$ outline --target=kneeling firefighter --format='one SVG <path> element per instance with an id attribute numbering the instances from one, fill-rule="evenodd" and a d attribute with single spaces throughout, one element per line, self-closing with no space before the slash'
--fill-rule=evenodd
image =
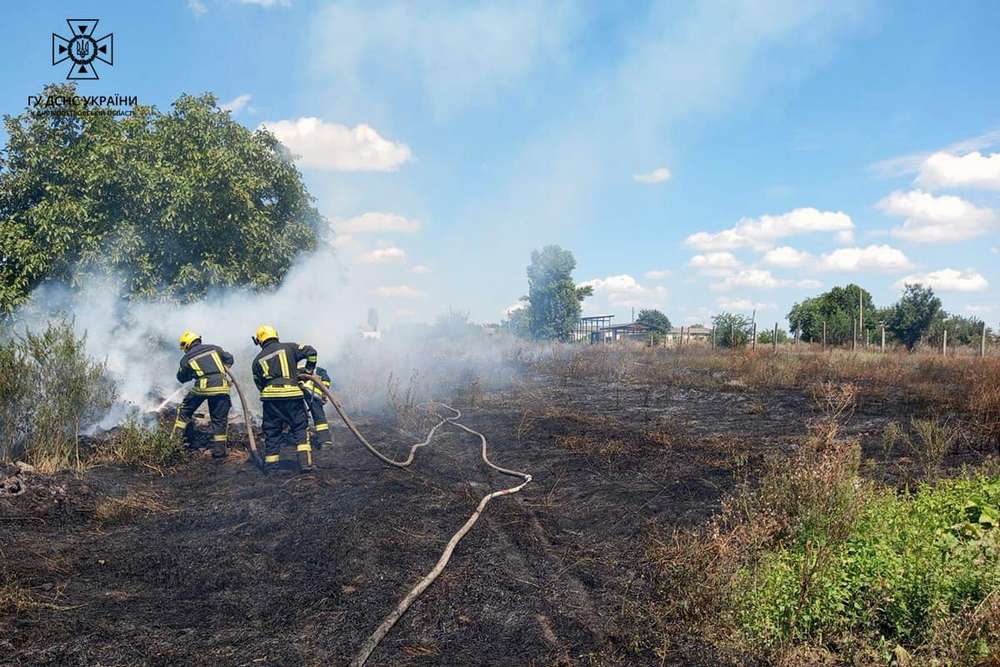
<path id="1" fill-rule="evenodd" d="M 316 449 L 320 450 L 325 446 L 332 446 L 332 440 L 324 408 L 327 401 L 326 395 L 310 378 L 299 382 L 304 393 L 306 405 L 312 417 L 314 427 L 316 434 Z M 314 374 L 320 378 L 323 384 L 328 388 L 333 384 L 327 370 L 321 367 L 316 367 Z"/>
<path id="2" fill-rule="evenodd" d="M 176 377 L 179 382 L 196 381 L 179 406 L 172 433 L 176 436 L 179 429 L 184 435 L 185 440 L 189 441 L 193 430 L 192 416 L 198 407 L 207 399 L 213 432 L 211 448 L 213 458 L 224 458 L 227 452 L 227 438 L 228 416 L 231 407 L 230 386 L 225 370 L 233 364 L 233 356 L 218 346 L 203 344 L 200 335 L 190 330 L 185 330 L 179 338 L 180 347 L 184 352 Z"/>
<path id="3" fill-rule="evenodd" d="M 299 471 L 304 473 L 313 471 L 311 448 L 307 436 L 308 418 L 304 401 L 305 395 L 298 382 L 297 362 L 305 360 L 305 373 L 314 373 L 317 362 L 317 351 L 311 346 L 279 341 L 277 330 L 270 326 L 261 325 L 252 340 L 262 348 L 253 362 L 252 369 L 255 384 L 259 390 L 263 409 L 262 429 L 265 437 L 265 472 L 271 472 L 277 469 L 280 458 L 280 449 L 285 437 L 283 431 L 287 426 L 292 441 L 296 447 L 296 454 Z"/>

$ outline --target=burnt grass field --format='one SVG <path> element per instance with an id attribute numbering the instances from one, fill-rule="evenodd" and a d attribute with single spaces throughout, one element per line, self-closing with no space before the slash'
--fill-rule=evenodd
<path id="1" fill-rule="evenodd" d="M 216 463 L 194 452 L 165 470 L 106 465 L 48 476 L 26 473 L 24 494 L 0 499 L 0 583 L 6 583 L 0 606 L 0 665 L 345 665 L 379 622 L 436 561 L 443 546 L 485 493 L 513 483 L 479 463 L 478 439 L 453 427 L 444 428 L 407 471 L 385 467 L 360 446 L 329 409 L 336 445 L 317 454 L 317 474 L 262 476 L 237 447 L 228 460 Z M 532 473 L 535 480 L 519 494 L 496 499 L 457 550 L 444 573 L 409 610 L 374 653 L 369 665 L 487 664 L 491 665 L 718 664 L 710 645 L 696 637 L 658 635 L 655 610 L 671 586 L 651 560 L 649 545 L 679 529 L 704 524 L 741 480 L 752 479 L 764 460 L 789 455 L 803 439 L 818 411 L 808 388 L 757 388 L 709 370 L 713 382 L 634 381 L 533 368 L 508 386 L 487 391 L 465 381 L 454 384 L 443 398 L 464 412 L 462 422 L 486 434 L 494 463 Z M 880 461 L 884 425 L 927 412 L 927 404 L 901 392 L 862 395 L 841 432 L 862 442 L 865 474 L 899 485 L 910 475 L 906 457 Z M 360 414 L 359 427 L 388 454 L 400 458 L 434 418 L 414 413 L 407 418 Z M 958 443 L 944 465 L 975 463 L 985 455 L 966 438 Z"/>

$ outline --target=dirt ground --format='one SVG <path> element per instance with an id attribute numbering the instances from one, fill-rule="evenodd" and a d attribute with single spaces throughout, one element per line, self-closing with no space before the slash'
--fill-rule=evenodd
<path id="1" fill-rule="evenodd" d="M 432 567 L 446 541 L 488 490 L 510 486 L 512 479 L 492 472 L 479 463 L 477 438 L 453 428 L 444 428 L 408 471 L 385 467 L 355 442 L 330 412 L 336 446 L 317 455 L 319 470 L 313 477 L 286 473 L 265 477 L 239 456 L 220 463 L 196 457 L 163 473 L 109 466 L 91 469 L 84 476 L 27 477 L 25 494 L 0 499 L 0 583 L 14 583 L 21 597 L 0 600 L 0 665 L 343 665 L 405 592 Z M 449 398 L 465 413 L 462 421 L 486 434 L 494 462 L 531 473 L 535 480 L 520 494 L 496 499 L 457 550 L 444 573 L 404 616 L 371 658 L 369 665 L 440 665 L 661 664 L 657 638 L 645 636 L 640 614 L 657 590 L 646 550 L 651 536 L 707 520 L 742 474 L 751 474 L 764 457 L 793 450 L 816 411 L 804 393 L 616 386 L 587 382 L 560 384 L 533 377 L 499 393 L 474 394 L 457 387 Z M 904 402 L 863 401 L 844 427 L 873 455 L 885 423 L 915 410 Z M 369 416 L 359 419 L 361 429 L 397 457 L 413 442 L 384 420 Z M 672 642 L 665 664 L 714 664 L 710 652 L 701 645 Z"/>

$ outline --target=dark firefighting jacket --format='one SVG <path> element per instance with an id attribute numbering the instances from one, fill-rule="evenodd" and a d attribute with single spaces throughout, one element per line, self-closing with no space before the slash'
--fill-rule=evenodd
<path id="1" fill-rule="evenodd" d="M 305 372 L 311 373 L 315 371 L 317 360 L 317 352 L 313 346 L 279 342 L 276 338 L 266 342 L 254 360 L 252 367 L 254 381 L 261 394 L 261 399 L 303 398 L 304 394 L 297 381 L 297 362 L 305 360 Z"/>
<path id="2" fill-rule="evenodd" d="M 176 377 L 179 382 L 183 383 L 192 380 L 196 380 L 191 390 L 194 394 L 207 396 L 228 394 L 230 390 L 228 378 L 225 373 L 225 368 L 233 364 L 233 356 L 218 346 L 200 343 L 190 348 L 182 357 Z"/>
<path id="3" fill-rule="evenodd" d="M 299 383 L 302 388 L 306 393 L 307 396 L 312 395 L 319 399 L 324 403 L 327 401 L 326 396 L 320 388 L 311 380 L 307 380 Z M 317 367 L 314 372 L 321 380 L 323 384 L 329 389 L 332 385 L 332 381 L 326 369 L 321 367 Z"/>

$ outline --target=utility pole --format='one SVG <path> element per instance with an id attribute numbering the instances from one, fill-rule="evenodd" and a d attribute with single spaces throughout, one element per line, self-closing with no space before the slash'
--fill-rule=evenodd
<path id="1" fill-rule="evenodd" d="M 776 322 L 774 327 L 774 331 L 772 341 L 772 348 L 775 354 L 777 351 L 778 325 L 778 323 Z"/>
<path id="2" fill-rule="evenodd" d="M 863 290 L 859 285 L 859 332 L 864 337 L 863 312 Z M 866 339 L 866 348 L 867 346 L 867 337 Z"/>
<path id="3" fill-rule="evenodd" d="M 754 320 L 752 327 L 752 350 L 756 351 L 757 337 L 757 326 Z"/>

